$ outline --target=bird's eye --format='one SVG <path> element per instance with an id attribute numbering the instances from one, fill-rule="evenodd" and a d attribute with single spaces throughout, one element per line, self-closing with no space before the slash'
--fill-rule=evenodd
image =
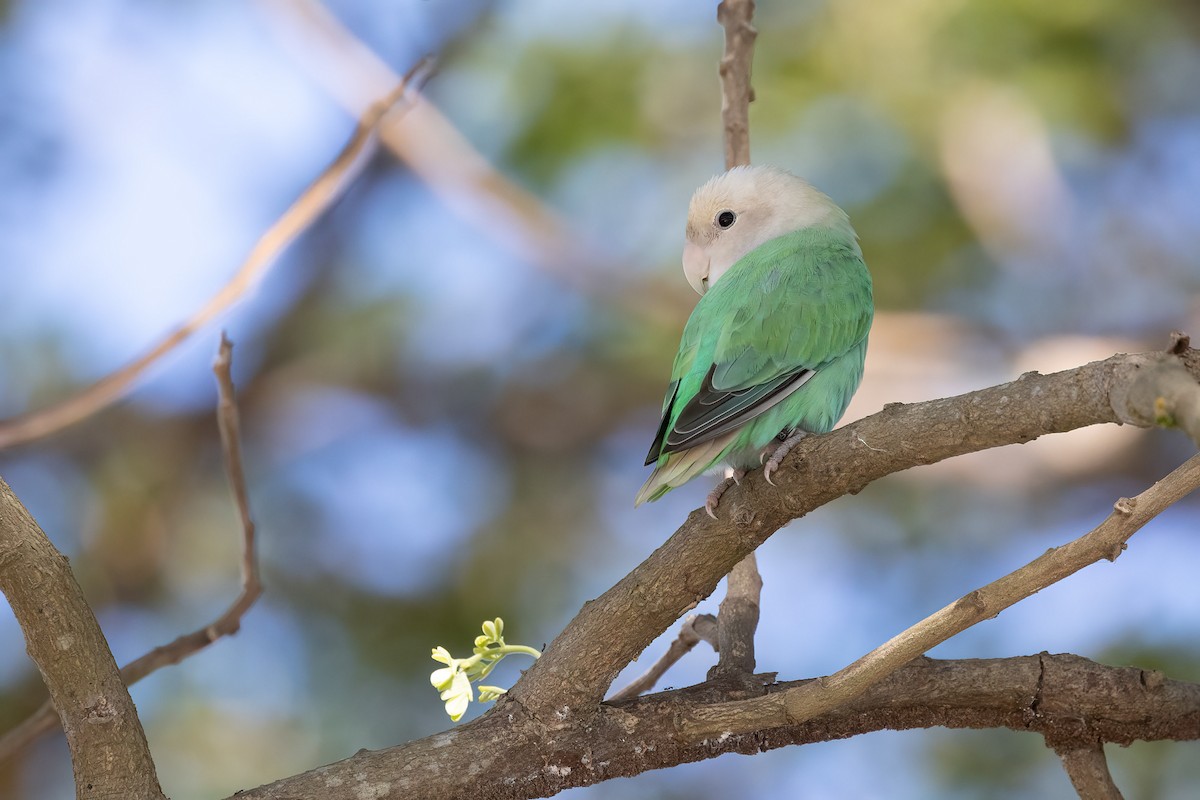
<path id="1" fill-rule="evenodd" d="M 716 218 L 717 225 L 722 229 L 728 229 L 735 223 L 737 216 L 732 210 L 724 210 L 719 212 Z"/>

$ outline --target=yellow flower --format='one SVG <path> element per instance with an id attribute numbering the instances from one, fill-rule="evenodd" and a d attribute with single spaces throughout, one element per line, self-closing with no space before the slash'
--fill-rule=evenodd
<path id="1" fill-rule="evenodd" d="M 455 676 L 460 670 L 456 659 L 452 658 L 445 648 L 440 646 L 433 649 L 431 658 L 449 666 L 434 670 L 430 677 L 431 683 L 436 690 L 443 691 L 449 689 Z"/>
<path id="2" fill-rule="evenodd" d="M 450 717 L 452 721 L 459 721 L 467 709 L 474 695 L 470 681 L 465 672 L 460 670 L 453 673 L 450 686 L 441 692 L 440 698 L 445 704 L 446 712 Z"/>
<path id="3" fill-rule="evenodd" d="M 482 623 L 482 634 L 474 639 L 474 655 L 464 659 L 456 659 L 442 646 L 432 648 L 431 656 L 434 660 L 447 665 L 433 671 L 430 676 L 430 682 L 439 692 L 448 714 L 455 723 L 463 716 L 474 696 L 472 681 L 483 680 L 502 659 L 511 654 L 520 653 L 537 659 L 540 655 L 539 651 L 523 645 L 508 645 L 503 638 L 503 620 L 499 617 Z M 480 685 L 480 701 L 495 701 L 506 691 L 498 687 Z"/>

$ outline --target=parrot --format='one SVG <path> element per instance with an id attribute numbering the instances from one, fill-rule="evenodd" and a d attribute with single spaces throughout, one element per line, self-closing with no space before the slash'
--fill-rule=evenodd
<path id="1" fill-rule="evenodd" d="M 721 495 L 751 469 L 765 462 L 764 475 L 769 482 L 789 451 L 806 435 L 829 432 L 840 419 L 861 380 L 874 307 L 872 281 L 848 215 L 828 197 L 801 178 L 773 166 L 738 166 L 709 180 L 695 192 L 689 205 L 682 262 L 686 279 L 700 297 L 683 330 L 662 407 L 660 424 L 645 463 L 655 468 L 635 497 L 635 507 L 658 498 L 702 473 L 725 468 L 725 479 L 709 494 L 704 507 L 714 519 Z"/>

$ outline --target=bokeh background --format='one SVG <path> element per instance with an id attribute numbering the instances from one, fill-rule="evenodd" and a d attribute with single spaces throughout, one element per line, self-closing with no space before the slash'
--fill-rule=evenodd
<path id="1" fill-rule="evenodd" d="M 238 635 L 133 687 L 166 792 L 177 800 L 217 797 L 321 764 L 449 727 L 429 679 L 431 645 L 466 653 L 482 619 L 503 615 L 510 640 L 538 646 L 667 537 L 710 488 L 702 479 L 649 507 L 631 508 L 678 334 L 694 300 L 677 264 L 690 191 L 722 167 L 716 65 L 722 45 L 712 2 L 348 0 L 328 4 L 331 17 L 399 73 L 426 51 L 440 54 L 426 108 L 395 129 L 411 164 L 380 152 L 340 204 L 299 240 L 251 296 L 220 321 L 235 342 L 250 492 L 260 528 L 266 592 Z M 1124 352 L 1164 346 L 1171 329 L 1200 330 L 1200 9 L 1188 0 L 1136 4 L 1118 0 L 814 0 L 759 4 L 752 156 L 807 176 L 851 212 L 875 278 L 878 311 L 864 385 L 846 419 L 875 412 L 886 402 L 934 398 Z M 7 0 L 0 12 L 0 415 L 12 416 L 62 399 L 138 354 L 222 286 L 261 233 L 338 151 L 375 88 L 364 52 L 335 45 L 331 25 L 306 3 Z M 781 531 L 760 550 L 764 584 L 759 666 L 790 678 L 830 673 L 937 607 L 1097 524 L 1117 497 L 1139 492 L 1195 449 L 1179 434 L 1114 427 L 1077 432 L 890 477 Z M 0 470 L 73 564 L 121 662 L 212 619 L 236 593 L 237 523 L 221 468 L 210 367 L 220 330 L 211 326 L 153 370 L 126 401 L 69 430 L 0 453 Z M 1074 796 L 1055 759 L 1032 734 L 934 731 L 874 735 L 747 758 L 734 756 L 565 793 L 572 798 L 750 797 L 978 798 Z M 1192 499 L 1155 520 L 1114 565 L 1094 566 L 933 651 L 936 657 L 987 657 L 1065 651 L 1200 681 L 1199 503 Z M 1117 781 L 1131 798 L 1194 798 L 1200 771 L 1195 745 L 1144 744 L 1109 750 Z M 73 797 L 66 744 L 54 735 L 0 768 L 0 798 Z M 7 607 L 0 611 L 0 727 L 11 728 L 45 695 Z M 665 678 L 670 686 L 700 681 L 714 658 L 700 647 Z M 479 158 L 529 195 L 476 178 Z M 618 680 L 624 684 L 666 647 L 664 637 Z M 512 658 L 494 676 L 504 686 L 519 675 Z"/>

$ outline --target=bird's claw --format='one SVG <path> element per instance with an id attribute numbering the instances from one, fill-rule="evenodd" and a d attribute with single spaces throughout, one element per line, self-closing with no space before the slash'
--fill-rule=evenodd
<path id="1" fill-rule="evenodd" d="M 772 463 L 767 463 L 764 467 L 764 478 L 769 485 L 773 486 L 777 485 L 772 481 L 771 476 L 775 468 L 773 467 Z"/>
<path id="2" fill-rule="evenodd" d="M 706 513 L 715 521 L 717 518 L 715 510 L 719 501 L 714 501 L 710 496 L 707 500 L 706 498 L 705 507 Z"/>
<path id="3" fill-rule="evenodd" d="M 771 477 L 774 472 L 778 470 L 783 460 L 799 441 L 809 434 L 805 431 L 798 430 L 793 432 L 784 440 L 776 445 L 771 451 L 771 455 L 763 467 L 764 478 L 771 486 L 776 486 Z M 767 454 L 764 450 L 763 457 Z"/>
<path id="4" fill-rule="evenodd" d="M 708 495 L 705 502 L 705 509 L 708 515 L 713 519 L 717 519 L 716 510 L 723 495 L 732 485 L 740 485 L 740 481 L 745 475 L 745 471 L 738 469 L 728 469 L 725 477 Z"/>

